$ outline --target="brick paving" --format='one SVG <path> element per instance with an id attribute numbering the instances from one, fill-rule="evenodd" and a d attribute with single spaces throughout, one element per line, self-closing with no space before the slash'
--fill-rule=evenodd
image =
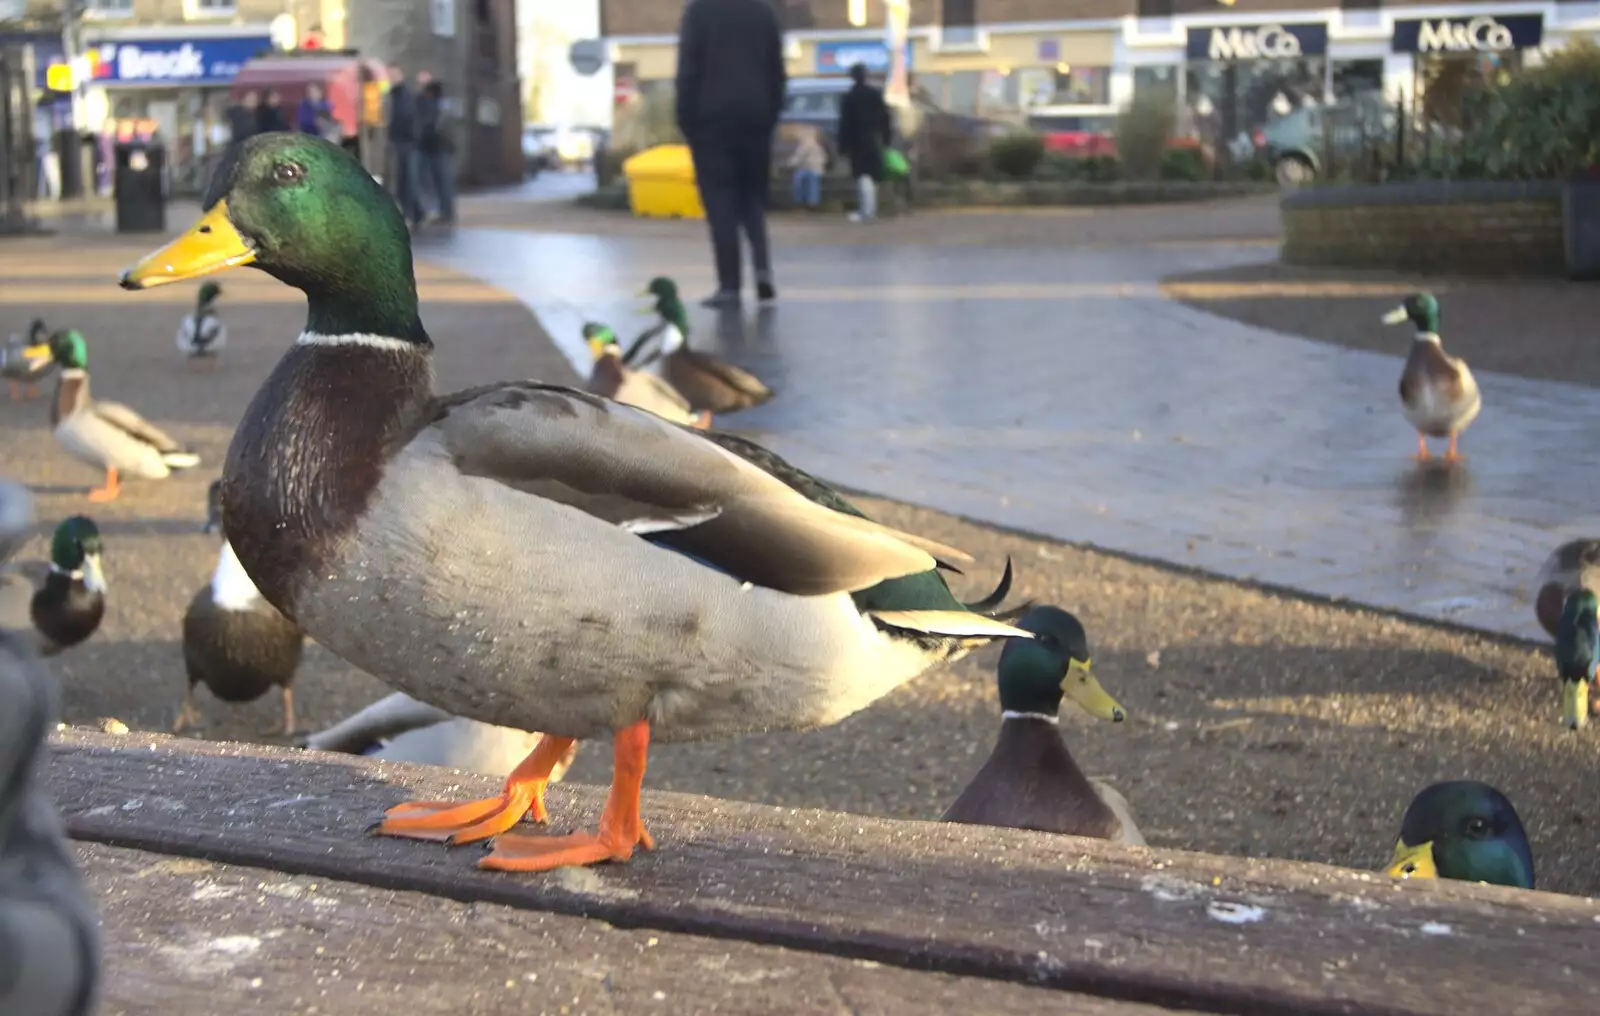
<path id="1" fill-rule="evenodd" d="M 1200 312 L 1163 293 L 1162 278 L 1270 260 L 1276 249 L 1264 240 L 1197 241 L 1238 221 L 1261 225 L 1260 200 L 1199 207 L 1125 210 L 1061 220 L 1055 243 L 1042 243 L 1040 217 L 929 214 L 916 217 L 919 243 L 865 244 L 841 222 L 832 244 L 778 231 L 779 308 L 720 316 L 694 309 L 695 343 L 755 369 L 781 393 L 768 405 L 724 421 L 759 434 L 781 453 L 844 485 L 998 524 L 1226 575 L 1512 635 L 1539 639 L 1524 585 L 1556 542 L 1589 533 L 1587 509 L 1600 495 L 1600 480 L 1572 468 L 1600 418 L 1600 394 L 1586 387 L 1478 371 L 1486 410 L 1462 442 L 1468 461 L 1456 470 L 1417 467 L 1396 392 L 1403 342 L 1389 355 L 1317 343 Z M 623 218 L 587 213 L 605 232 L 468 229 L 422 240 L 418 255 L 508 289 L 533 308 L 564 353 L 582 364 L 579 321 L 597 315 L 628 335 L 645 324 L 633 295 L 652 274 L 673 274 L 689 295 L 710 291 L 709 256 L 699 223 L 643 223 L 629 235 Z M 1405 285 L 1374 283 L 1368 297 L 1398 298 Z"/>

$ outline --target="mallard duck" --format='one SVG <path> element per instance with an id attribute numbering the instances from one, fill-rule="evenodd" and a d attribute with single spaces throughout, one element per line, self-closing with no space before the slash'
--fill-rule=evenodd
<path id="1" fill-rule="evenodd" d="M 1573 731 L 1584 727 L 1588 721 L 1591 697 L 1597 685 L 1597 669 L 1600 665 L 1600 622 L 1597 618 L 1597 594 L 1590 589 L 1580 588 L 1570 593 L 1565 602 L 1558 626 L 1554 655 L 1563 685 L 1563 724 Z"/>
<path id="2" fill-rule="evenodd" d="M 1557 635 L 1564 607 L 1570 594 L 1580 588 L 1600 592 L 1600 540 L 1578 539 L 1562 544 L 1552 552 L 1539 569 L 1533 583 L 1536 618 L 1544 630 L 1553 637 Z"/>
<path id="3" fill-rule="evenodd" d="M 307 737 L 301 745 L 308 749 L 367 755 L 389 760 L 442 766 L 504 777 L 536 748 L 543 735 L 456 717 L 401 693 L 393 693 L 327 729 Z M 575 740 L 552 771 L 549 782 L 559 782 L 577 752 Z"/>
<path id="4" fill-rule="evenodd" d="M 584 325 L 583 334 L 593 356 L 593 367 L 587 386 L 589 392 L 644 409 L 673 422 L 705 429 L 711 425 L 712 417 L 709 412 L 694 413 L 687 400 L 663 378 L 624 366 L 620 348 L 611 329 L 602 324 L 591 322 Z"/>
<path id="5" fill-rule="evenodd" d="M 213 281 L 208 281 L 199 286 L 196 309 L 182 318 L 175 339 L 178 350 L 188 357 L 187 362 L 191 368 L 199 364 L 206 364 L 210 370 L 215 368 L 217 355 L 227 342 L 227 330 L 216 310 L 215 304 L 222 293 L 222 287 Z"/>
<path id="6" fill-rule="evenodd" d="M 1533 857 L 1522 822 L 1511 803 L 1502 792 L 1482 782 L 1464 780 L 1435 783 L 1418 793 L 1405 812 L 1388 875 L 1404 878 L 1439 878 L 1481 882 L 1527 889 L 1535 888 Z"/>
<path id="7" fill-rule="evenodd" d="M 299 628 L 262 597 L 239 561 L 224 531 L 218 561 L 211 580 L 193 595 L 182 621 L 184 657 L 188 686 L 171 731 L 178 734 L 201 719 L 194 697 L 197 685 L 204 684 L 216 698 L 232 703 L 252 702 L 275 686 L 280 689 L 283 713 L 282 725 L 263 732 L 268 735 L 292 734 L 296 727 L 292 684 L 303 654 L 304 637 Z M 219 479 L 208 489 L 206 532 L 222 531 Z"/>
<path id="8" fill-rule="evenodd" d="M 120 479 L 124 473 L 147 479 L 164 479 L 174 471 L 198 466 L 201 459 L 127 406 L 113 402 L 96 402 L 91 399 L 87 362 L 88 354 L 85 338 L 74 329 L 58 333 L 52 339 L 52 353 L 61 370 L 51 416 L 57 442 L 76 459 L 105 470 L 105 485 L 88 493 L 91 501 L 110 501 L 120 494 Z"/>
<path id="9" fill-rule="evenodd" d="M 1003 648 L 996 672 L 1003 720 L 991 755 L 941 819 L 947 822 L 1029 829 L 1143 845 L 1146 841 L 1136 826 L 1125 798 L 1109 785 L 1086 777 L 1075 762 L 1060 732 L 1058 714 L 1064 694 L 1096 718 L 1120 723 L 1126 718 L 1122 707 L 1106 693 L 1093 673 L 1086 632 L 1076 616 L 1055 606 L 1033 606 L 1015 625 L 1036 634 L 1032 641 L 1010 640 Z"/>
<path id="10" fill-rule="evenodd" d="M 818 483 L 748 441 L 674 425 L 650 413 L 571 388 L 529 381 L 503 382 L 440 397 L 432 391 L 431 339 L 420 320 L 408 230 L 393 199 L 346 150 L 312 135 L 269 132 L 232 149 L 210 186 L 199 223 L 122 274 L 122 286 L 136 290 L 249 263 L 306 293 L 305 327 L 243 414 L 224 471 L 222 501 L 229 540 L 261 593 L 328 650 L 406 694 L 458 716 L 547 734 L 509 777 L 502 795 L 474 802 L 416 801 L 390 808 L 374 832 L 457 844 L 496 837 L 482 867 L 530 872 L 621 859 L 654 845 L 638 813 L 649 740 L 682 741 L 831 724 L 863 708 L 925 669 L 1001 637 L 1034 637 L 999 618 L 971 612 L 952 595 L 938 569 L 971 558 L 955 549 L 880 525 L 798 491 Z M 561 837 L 505 835 L 525 814 L 544 821 L 543 787 L 573 742 L 612 735 L 615 773 L 597 833 Z"/>
<path id="11" fill-rule="evenodd" d="M 102 537 L 94 521 L 79 514 L 59 522 L 52 536 L 49 562 L 10 563 L 12 558 L 35 526 L 33 497 L 25 486 L 10 480 L 0 480 L 0 529 L 23 537 L 0 544 L 0 628 L 38 655 L 53 655 L 83 642 L 97 631 L 104 616 L 106 585 L 102 564 Z"/>
<path id="12" fill-rule="evenodd" d="M 1458 437 L 1477 417 L 1481 409 L 1481 392 L 1466 362 L 1444 352 L 1439 332 L 1439 310 L 1437 301 L 1430 293 L 1422 292 L 1408 297 L 1404 303 L 1384 316 L 1383 321 L 1388 324 L 1399 324 L 1409 320 L 1418 329 L 1401 375 L 1399 390 L 1406 418 L 1418 431 L 1417 460 L 1426 461 L 1431 457 L 1427 444 L 1427 437 L 1450 439 L 1445 461 L 1458 461 Z"/>
<path id="13" fill-rule="evenodd" d="M 35 398 L 38 394 L 37 385 L 55 366 L 50 350 L 48 329 L 41 319 L 33 319 L 26 337 L 13 334 L 4 348 L 0 350 L 0 376 L 9 381 L 9 397 L 14 400 L 20 397 Z"/>
<path id="14" fill-rule="evenodd" d="M 44 787 L 47 736 L 54 727 L 57 710 L 57 686 L 24 641 L 10 631 L 0 630 L 0 1013 L 34 1016 L 85 1016 L 93 1010 L 99 967 L 99 939 L 96 915 L 79 876 L 59 816 Z M 36 524 L 31 495 L 23 485 L 0 479 L 0 552 L 8 555 L 32 537 Z"/>
<path id="15" fill-rule="evenodd" d="M 689 328 L 687 313 L 672 279 L 657 277 L 651 281 L 644 295 L 654 297 L 653 310 L 661 320 L 638 337 L 622 359 L 630 367 L 643 368 L 659 361 L 655 369 L 697 410 L 726 413 L 762 404 L 773 397 L 773 390 L 749 372 L 713 356 L 690 349 L 687 343 Z"/>

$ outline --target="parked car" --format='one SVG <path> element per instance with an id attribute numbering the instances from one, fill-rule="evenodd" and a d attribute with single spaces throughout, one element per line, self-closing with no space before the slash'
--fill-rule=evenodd
<path id="1" fill-rule="evenodd" d="M 536 125 L 524 125 L 521 137 L 521 144 L 526 178 L 537 177 L 540 172 L 553 168 L 555 164 L 554 132 L 548 128 Z"/>
<path id="2" fill-rule="evenodd" d="M 986 118 L 954 113 L 939 107 L 921 90 L 913 88 L 911 97 L 920 121 L 914 139 L 918 161 L 935 175 L 942 175 L 961 160 L 981 156 L 993 138 L 1004 135 L 1012 129 L 1010 125 Z M 799 123 L 818 127 L 833 166 L 838 162 L 837 126 L 841 100 L 852 84 L 849 77 L 791 78 L 775 144 L 775 164 L 781 166 L 793 151 L 798 139 L 791 128 Z"/>
<path id="3" fill-rule="evenodd" d="M 1113 157 L 1117 155 L 1116 132 L 1117 116 L 1108 114 L 1054 114 L 1046 112 L 1030 114 L 1027 126 L 1040 134 L 1046 150 L 1071 157 Z M 1200 143 L 1193 138 L 1175 137 L 1167 142 L 1168 149 L 1191 149 L 1200 147 Z"/>
<path id="4" fill-rule="evenodd" d="M 1311 183 L 1325 171 L 1324 160 L 1328 155 L 1340 160 L 1355 157 L 1365 146 L 1393 139 L 1396 131 L 1396 115 L 1394 109 L 1376 101 L 1357 100 L 1326 106 L 1305 107 L 1275 120 L 1259 130 L 1259 148 L 1272 167 L 1278 183 L 1285 187 L 1295 187 Z"/>

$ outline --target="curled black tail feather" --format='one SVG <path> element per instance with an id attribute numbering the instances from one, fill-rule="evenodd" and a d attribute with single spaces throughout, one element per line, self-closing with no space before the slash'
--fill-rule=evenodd
<path id="1" fill-rule="evenodd" d="M 1010 556 L 1008 555 L 1003 573 L 995 590 L 980 600 L 963 604 L 969 611 L 990 616 L 996 616 L 993 612 L 997 610 L 1009 593 L 1013 579 L 1013 564 Z"/>

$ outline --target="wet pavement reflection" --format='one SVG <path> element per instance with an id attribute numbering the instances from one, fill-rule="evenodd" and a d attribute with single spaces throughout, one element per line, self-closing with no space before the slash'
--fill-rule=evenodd
<path id="1" fill-rule="evenodd" d="M 591 236 L 465 229 L 418 239 L 418 257 L 463 271 L 512 292 L 535 311 L 565 355 L 587 373 L 579 328 L 585 319 L 605 320 L 626 340 L 650 324 L 637 294 L 654 274 L 672 275 L 690 300 L 693 344 L 753 370 L 780 393 L 770 404 L 720 420 L 721 425 L 751 433 L 808 470 L 847 486 L 1069 541 L 1481 628 L 1542 639 L 1525 588 L 1548 551 L 1565 539 L 1589 535 L 1587 508 L 1600 498 L 1600 475 L 1575 468 L 1600 418 L 1600 392 L 1584 387 L 1479 372 L 1485 411 L 1462 440 L 1463 464 L 1412 464 L 1415 439 L 1400 412 L 1396 387 L 1407 337 L 1396 330 L 1395 356 L 1318 344 L 1207 315 L 1163 298 L 1158 283 L 1166 275 L 1270 258 L 1271 248 L 1227 243 L 1086 249 L 790 245 L 778 251 L 779 306 L 717 314 L 693 303 L 712 288 L 708 250 L 683 238 Z"/>

